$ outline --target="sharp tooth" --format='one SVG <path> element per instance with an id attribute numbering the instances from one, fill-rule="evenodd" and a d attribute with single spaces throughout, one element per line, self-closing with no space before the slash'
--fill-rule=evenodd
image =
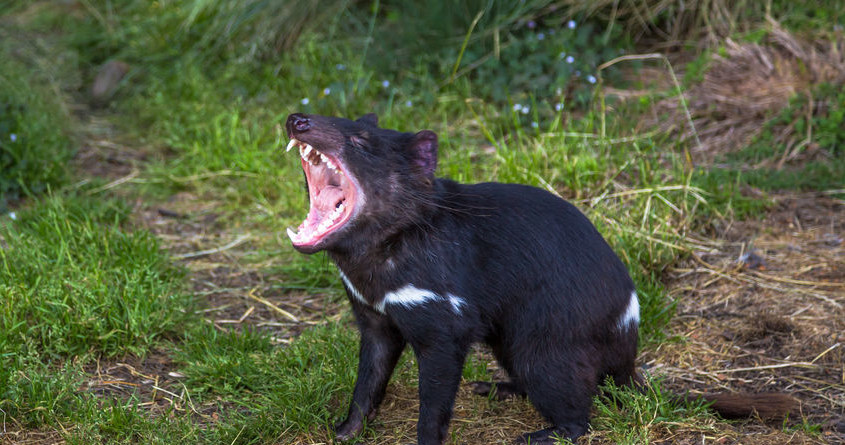
<path id="1" fill-rule="evenodd" d="M 288 143 L 286 148 L 286 152 L 288 152 L 299 142 L 294 138 L 292 138 L 289 143 Z"/>
<path id="2" fill-rule="evenodd" d="M 320 153 L 320 158 L 322 162 L 328 163 L 329 160 L 328 159 L 324 154 Z"/>
<path id="3" fill-rule="evenodd" d="M 287 234 L 292 241 L 294 241 L 298 239 L 299 238 L 297 233 L 295 233 L 289 226 L 287 229 Z"/>
<path id="4" fill-rule="evenodd" d="M 313 149 L 310 145 L 306 144 L 305 143 L 305 147 L 303 151 L 303 157 L 307 157 L 311 152 Z"/>
<path id="5" fill-rule="evenodd" d="M 337 172 L 336 166 L 334 165 L 330 159 L 327 159 L 326 162 L 329 168 L 334 171 Z"/>

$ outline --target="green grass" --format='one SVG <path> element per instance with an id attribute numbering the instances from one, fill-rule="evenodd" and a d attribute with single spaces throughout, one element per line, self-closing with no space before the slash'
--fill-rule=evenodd
<path id="1" fill-rule="evenodd" d="M 143 356 L 153 347 L 173 338 L 185 328 L 193 302 L 183 291 L 183 272 L 172 265 L 160 249 L 157 238 L 142 230 L 127 232 L 122 229 L 129 209 L 119 201 L 78 196 L 54 196 L 46 198 L 35 207 L 18 212 L 15 221 L 0 219 L 0 299 L 0 406 L 8 416 L 25 425 L 57 425 L 64 419 L 74 419 L 95 401 L 78 392 L 84 377 L 83 366 L 98 358 L 118 357 L 130 354 Z"/>
<path id="2" fill-rule="evenodd" d="M 0 291 L 4 296 L 0 334 L 0 349 L 25 354 L 33 347 L 44 357 L 53 358 L 82 355 L 90 352 L 110 356 L 131 352 L 141 355 L 161 337 L 176 332 L 185 319 L 185 312 L 190 306 L 190 299 L 182 293 L 182 273 L 170 263 L 160 250 L 157 239 L 143 230 L 124 232 L 119 226 L 129 210 L 117 201 L 51 197 L 36 208 L 19 213 L 18 220 L 0 227 L 0 235 L 9 247 L 0 250 Z"/>
<path id="3" fill-rule="evenodd" d="M 643 392 L 617 387 L 609 380 L 602 388 L 602 394 L 595 398 L 594 403 L 596 414 L 590 427 L 608 432 L 607 438 L 614 443 L 631 445 L 648 443 L 657 438 L 653 437 L 656 424 L 661 426 L 656 430 L 662 433 L 683 427 L 687 428 L 694 427 L 707 432 L 714 420 L 714 415 L 708 411 L 702 402 L 676 400 L 673 395 L 663 390 L 659 379 L 654 379 L 649 381 Z"/>
<path id="4" fill-rule="evenodd" d="M 237 264 L 273 279 L 272 289 L 324 295 L 330 305 L 343 299 L 339 282 L 325 255 L 303 256 L 291 250 L 283 229 L 302 220 L 307 205 L 297 156 L 282 153 L 287 140 L 278 127 L 288 113 L 296 111 L 355 117 L 375 110 L 382 126 L 407 131 L 434 129 L 440 136 L 439 175 L 466 182 L 495 180 L 530 184 L 562 194 L 584 210 L 629 267 L 641 298 L 641 341 L 646 349 L 666 340 L 665 329 L 675 310 L 663 287 L 664 271 L 690 251 L 686 236 L 717 219 L 750 217 L 763 211 L 770 201 L 744 193 L 747 188 L 810 190 L 835 187 L 842 171 L 841 95 L 830 89 L 816 94 L 831 97 L 831 105 L 810 124 L 834 160 L 783 171 L 689 170 L 680 144 L 666 135 L 644 134 L 636 127 L 652 100 L 637 104 L 607 103 L 585 78 L 600 63 L 632 48 L 622 28 L 580 18 L 572 31 L 561 13 L 550 13 L 541 0 L 522 3 L 472 2 L 444 12 L 438 2 L 330 2 L 325 10 L 254 0 L 227 2 L 87 1 L 81 13 L 36 6 L 14 29 L 40 36 L 78 62 L 77 83 L 29 83 L 29 59 L 0 64 L 0 126 L 0 162 L 15 161 L 0 171 L 0 190 L 8 197 L 30 197 L 11 219 L 0 204 L 0 406 L 16 427 L 57 430 L 69 443 L 289 443 L 297 436 L 329 437 L 328 427 L 344 414 L 356 373 L 357 335 L 347 315 L 305 331 L 288 346 L 276 345 L 268 333 L 257 328 L 222 332 L 203 321 L 182 270 L 167 257 L 157 237 L 132 225 L 131 200 L 160 203 L 182 190 L 214 204 L 222 227 L 253 236 Z M 89 195 L 91 188 L 67 185 L 74 176 L 64 168 L 77 143 L 62 108 L 67 94 L 78 98 L 100 64 L 116 57 L 133 66 L 106 113 L 121 134 L 152 152 L 133 183 L 120 186 L 116 196 Z M 706 432 L 712 419 L 698 406 L 677 406 L 654 381 L 646 395 L 611 387 L 598 400 L 594 427 L 620 443 L 643 443 L 656 429 L 685 424 Z M 175 405 L 154 417 L 142 406 L 143 396 L 96 396 L 82 389 L 97 361 L 146 356 L 152 351 L 166 356 L 183 378 Z M 778 155 L 780 147 L 763 138 L 731 161 L 737 165 Z M 417 384 L 413 354 L 403 355 L 393 383 L 409 388 Z M 466 380 L 490 379 L 485 360 L 471 355 L 463 371 Z M 694 61 L 683 82 L 688 86 L 700 80 L 707 68 L 706 55 Z M 558 59 L 561 51 L 579 57 L 572 65 Z M 20 1 L 9 13 L 17 14 L 30 9 Z M 799 101 L 785 119 L 801 117 Z M 379 429 L 368 428 L 364 438 L 378 438 Z M 25 135 L 9 146 L 10 133 Z"/>

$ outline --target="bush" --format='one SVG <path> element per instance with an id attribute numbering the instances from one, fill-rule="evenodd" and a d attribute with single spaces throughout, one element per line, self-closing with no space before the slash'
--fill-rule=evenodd
<path id="1" fill-rule="evenodd" d="M 0 48 L 0 98 L 0 212 L 11 202 L 25 196 L 39 194 L 66 181 L 66 165 L 73 155 L 67 129 L 67 120 L 59 101 L 48 87 L 32 80 L 32 76 L 28 70 Z"/>

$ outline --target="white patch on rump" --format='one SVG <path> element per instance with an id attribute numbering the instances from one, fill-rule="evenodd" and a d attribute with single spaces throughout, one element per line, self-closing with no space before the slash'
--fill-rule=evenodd
<path id="1" fill-rule="evenodd" d="M 338 268 L 339 273 L 342 280 L 345 284 L 351 293 L 357 300 L 366 305 L 369 305 L 369 303 L 362 295 L 353 285 L 346 275 L 345 275 L 343 271 Z"/>
<path id="2" fill-rule="evenodd" d="M 393 304 L 402 306 L 408 308 L 418 305 L 424 304 L 430 301 L 444 300 L 450 303 L 454 311 L 459 314 L 462 307 L 465 303 L 463 299 L 450 294 L 445 298 L 430 290 L 418 288 L 411 284 L 409 284 L 399 289 L 387 293 L 381 301 L 377 303 L 374 307 L 377 311 L 384 313 L 386 304 Z"/>
<path id="3" fill-rule="evenodd" d="M 624 329 L 631 324 L 637 325 L 639 323 L 640 315 L 640 309 L 637 295 L 635 291 L 631 293 L 631 296 L 628 305 L 625 311 L 621 316 L 618 323 L 619 329 Z"/>

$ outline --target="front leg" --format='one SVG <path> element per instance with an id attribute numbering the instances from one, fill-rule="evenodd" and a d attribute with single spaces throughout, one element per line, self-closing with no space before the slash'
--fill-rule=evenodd
<path id="1" fill-rule="evenodd" d="M 452 339 L 445 339 L 437 344 L 431 343 L 427 346 L 415 346 L 415 351 L 419 366 L 419 385 L 420 411 L 417 429 L 418 445 L 442 445 L 446 439 L 456 393 L 461 379 L 463 364 L 469 348 Z"/>
<path id="2" fill-rule="evenodd" d="M 361 336 L 358 373 L 352 399 L 346 419 L 336 426 L 336 436 L 338 440 L 344 441 L 352 438 L 362 431 L 364 419 L 372 420 L 385 394 L 386 386 L 405 345 L 405 341 L 400 333 L 389 321 L 387 317 L 353 301 L 353 309 L 357 320 Z"/>

